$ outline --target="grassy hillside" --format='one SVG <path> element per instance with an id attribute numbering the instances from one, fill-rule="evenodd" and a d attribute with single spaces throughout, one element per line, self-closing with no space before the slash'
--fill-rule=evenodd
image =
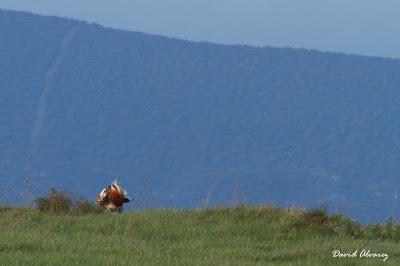
<path id="1" fill-rule="evenodd" d="M 400 226 L 392 224 L 365 227 L 339 215 L 328 215 L 322 209 L 306 212 L 296 209 L 281 209 L 271 206 L 256 207 L 216 208 L 196 211 L 182 210 L 154 210 L 128 213 L 120 215 L 101 214 L 75 215 L 47 215 L 33 209 L 4 207 L 0 209 L 0 226 L 2 233 L 0 240 L 0 255 L 3 265 L 59 265 L 63 264 L 74 265 L 242 265 L 290 264 L 295 265 L 308 265 L 353 263 L 363 265 L 398 265 L 400 258 Z M 360 250 L 365 248 L 375 252 L 388 252 L 389 258 L 384 262 L 380 259 L 364 258 L 346 259 L 332 258 L 332 250 L 339 249 L 345 251 Z"/>

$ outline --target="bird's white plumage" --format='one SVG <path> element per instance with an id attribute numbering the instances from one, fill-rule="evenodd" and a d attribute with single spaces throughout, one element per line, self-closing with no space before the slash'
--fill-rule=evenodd
<path id="1" fill-rule="evenodd" d="M 103 188 L 99 195 L 100 197 L 104 197 L 108 194 L 106 194 L 106 189 L 108 188 Z"/>

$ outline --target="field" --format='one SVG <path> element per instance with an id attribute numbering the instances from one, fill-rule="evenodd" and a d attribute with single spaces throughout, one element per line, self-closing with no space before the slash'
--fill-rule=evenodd
<path id="1" fill-rule="evenodd" d="M 166 210 L 162 209 L 133 212 L 122 214 L 95 214 L 75 215 L 71 214 L 49 215 L 30 208 L 20 208 L 0 207 L 0 256 L 2 265 L 323 265 L 400 265 L 400 226 L 393 223 L 373 226 L 362 226 L 342 216 L 328 214 L 322 209 L 317 209 L 306 212 L 298 209 L 290 208 L 283 209 L 268 205 L 262 206 L 225 208 L 221 207 L 199 210 Z M 332 251 L 337 249 L 346 252 L 368 249 L 376 253 L 388 253 L 389 257 L 385 262 L 382 258 L 332 258 Z"/>

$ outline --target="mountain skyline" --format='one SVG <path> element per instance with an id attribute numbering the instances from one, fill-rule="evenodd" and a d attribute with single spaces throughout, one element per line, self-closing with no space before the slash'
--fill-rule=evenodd
<path id="1" fill-rule="evenodd" d="M 262 47 L 267 46 L 303 48 L 363 55 L 400 58 L 397 48 L 400 44 L 400 20 L 398 14 L 400 4 L 394 0 L 388 0 L 383 2 L 355 0 L 350 2 L 345 0 L 331 1 L 308 0 L 295 2 L 287 0 L 282 1 L 268 0 L 255 0 L 250 2 L 241 0 L 189 1 L 174 0 L 166 1 L 133 1 L 121 0 L 112 2 L 103 0 L 88 0 L 83 2 L 76 0 L 61 0 L 56 2 L 48 0 L 29 1 L 0 0 L 0 8 L 32 12 L 45 15 L 55 15 L 68 18 L 73 18 L 101 24 L 108 27 L 137 31 L 195 41 L 206 41 L 223 44 L 244 44 Z"/>

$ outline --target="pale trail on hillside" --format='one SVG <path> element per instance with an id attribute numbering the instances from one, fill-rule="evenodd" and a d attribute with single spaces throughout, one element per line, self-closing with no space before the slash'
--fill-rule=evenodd
<path id="1" fill-rule="evenodd" d="M 64 57 L 67 49 L 74 37 L 77 31 L 76 27 L 68 31 L 63 38 L 61 44 L 59 52 L 50 68 L 48 70 L 45 75 L 44 83 L 43 88 L 38 101 L 38 107 L 35 119 L 31 136 L 31 145 L 35 145 L 41 133 L 46 114 L 47 102 L 47 97 L 52 88 L 51 85 L 52 80 L 60 67 Z"/>

